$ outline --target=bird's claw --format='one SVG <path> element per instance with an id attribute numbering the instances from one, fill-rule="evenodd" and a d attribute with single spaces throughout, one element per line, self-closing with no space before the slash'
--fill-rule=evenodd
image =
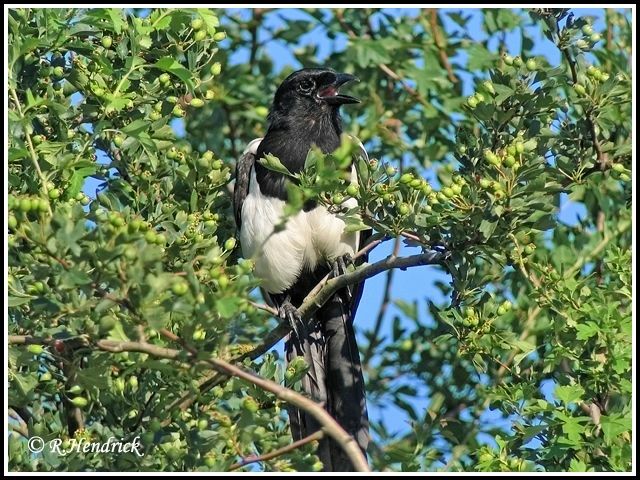
<path id="1" fill-rule="evenodd" d="M 348 267 L 354 265 L 354 260 L 351 254 L 347 253 L 343 255 L 336 258 L 332 266 L 331 277 L 334 278 L 347 273 Z M 351 301 L 353 296 L 352 287 L 348 286 L 343 289 L 344 295 L 344 299 L 348 305 Z"/>
<path id="2" fill-rule="evenodd" d="M 349 266 L 353 265 L 354 263 L 353 257 L 348 253 L 344 254 L 344 255 L 337 257 L 333 263 L 332 268 L 332 278 L 342 275 L 346 273 Z"/>
<path id="3" fill-rule="evenodd" d="M 291 303 L 289 299 L 286 299 L 280 306 L 278 310 L 278 314 L 281 320 L 287 322 L 291 327 L 293 331 L 298 338 L 302 338 L 300 334 L 302 329 L 302 318 L 297 308 Z"/>

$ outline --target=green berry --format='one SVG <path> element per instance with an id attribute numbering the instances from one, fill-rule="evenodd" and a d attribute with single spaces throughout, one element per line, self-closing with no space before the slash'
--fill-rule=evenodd
<path id="1" fill-rule="evenodd" d="M 581 29 L 582 33 L 587 36 L 589 36 L 593 34 L 593 29 L 591 25 L 589 24 L 585 24 Z"/>
<path id="2" fill-rule="evenodd" d="M 593 65 L 589 65 L 589 66 L 586 71 L 588 77 L 595 77 L 596 75 L 599 71 L 599 69 Z"/>
<path id="3" fill-rule="evenodd" d="M 411 187 L 415 189 L 420 189 L 422 186 L 422 179 L 418 179 L 418 178 L 413 180 L 409 183 L 410 187 Z"/>
<path id="4" fill-rule="evenodd" d="M 442 193 L 448 198 L 451 198 L 455 196 L 455 193 L 451 187 L 446 187 L 442 189 Z"/>
<path id="5" fill-rule="evenodd" d="M 206 30 L 199 30 L 195 32 L 194 36 L 194 40 L 197 42 L 203 41 L 207 36 L 207 34 Z"/>
<path id="6" fill-rule="evenodd" d="M 208 100 L 212 100 L 214 97 L 215 99 L 215 91 L 211 89 L 208 89 L 205 93 L 205 98 Z"/>
<path id="7" fill-rule="evenodd" d="M 462 190 L 462 186 L 460 184 L 454 183 L 450 188 L 453 192 L 456 195 L 460 195 Z"/>
<path id="8" fill-rule="evenodd" d="M 214 468 L 216 465 L 216 460 L 215 455 L 210 453 L 211 454 L 207 454 L 204 458 L 204 463 L 206 467 L 210 468 Z"/>
<path id="9" fill-rule="evenodd" d="M 202 18 L 194 18 L 191 22 L 191 27 L 195 30 L 199 30 L 204 26 L 204 22 Z"/>
<path id="10" fill-rule="evenodd" d="M 62 66 L 58 66 L 53 69 L 53 76 L 59 79 L 63 77 L 64 75 L 64 69 Z"/>
<path id="11" fill-rule="evenodd" d="M 515 165 L 516 161 L 515 157 L 511 155 L 508 155 L 504 160 L 504 165 L 509 168 Z"/>
<path id="12" fill-rule="evenodd" d="M 82 408 L 87 406 L 89 402 L 88 401 L 85 397 L 80 396 L 76 397 L 75 397 L 69 401 L 73 404 L 73 405 L 77 407 Z"/>
<path id="13" fill-rule="evenodd" d="M 173 108 L 172 112 L 173 116 L 180 118 L 185 116 L 185 111 L 178 105 L 177 105 Z"/>
<path id="14" fill-rule="evenodd" d="M 210 164 L 210 161 L 207 159 L 203 157 L 199 157 L 197 160 L 197 165 L 202 168 L 205 169 L 209 168 Z"/>
<path id="15" fill-rule="evenodd" d="M 11 213 L 8 217 L 8 227 L 13 230 L 14 230 L 17 228 L 18 222 L 16 217 L 12 214 Z"/>
<path id="16" fill-rule="evenodd" d="M 204 102 L 202 99 L 198 98 L 194 98 L 190 101 L 190 105 L 195 108 L 199 108 L 203 106 L 204 106 Z"/>
<path id="17" fill-rule="evenodd" d="M 490 188 L 491 184 L 491 180 L 485 178 L 481 178 L 479 182 L 481 188 L 486 189 Z"/>
<path id="18" fill-rule="evenodd" d="M 156 232 L 152 230 L 148 230 L 150 231 L 147 231 L 144 238 L 148 243 L 153 244 L 156 242 L 158 236 Z"/>
<path id="19" fill-rule="evenodd" d="M 167 156 L 168 159 L 175 159 L 178 155 L 178 151 L 175 147 L 171 147 L 167 152 L 166 156 Z"/>
<path id="20" fill-rule="evenodd" d="M 508 312 L 507 311 L 503 306 L 499 306 L 497 310 L 497 314 L 500 316 L 504 315 Z"/>
<path id="21" fill-rule="evenodd" d="M 112 45 L 113 41 L 111 36 L 103 36 L 101 40 L 101 42 L 102 46 L 106 49 L 109 49 Z"/>
<path id="22" fill-rule="evenodd" d="M 526 255 L 530 255 L 534 253 L 536 247 L 534 243 L 530 243 L 524 247 L 524 252 Z"/>
<path id="23" fill-rule="evenodd" d="M 625 171 L 626 170 L 623 164 L 619 163 L 615 163 L 611 165 L 612 170 L 613 170 L 616 172 L 621 173 Z"/>
<path id="24" fill-rule="evenodd" d="M 510 66 L 513 65 L 514 61 L 514 58 L 508 54 L 504 53 L 502 58 L 505 63 L 505 64 Z"/>
<path id="25" fill-rule="evenodd" d="M 351 184 L 347 187 L 346 192 L 347 194 L 352 197 L 356 197 L 358 195 L 359 191 L 357 186 L 353 184 Z"/>
<path id="26" fill-rule="evenodd" d="M 485 98 L 483 94 L 479 92 L 475 92 L 477 93 L 474 93 L 474 97 L 477 99 L 478 103 L 480 103 L 484 102 Z"/>
<path id="27" fill-rule="evenodd" d="M 492 461 L 494 457 L 491 453 L 487 452 L 482 452 L 478 458 L 478 459 L 480 463 L 488 463 Z"/>
<path id="28" fill-rule="evenodd" d="M 138 379 L 137 376 L 133 375 L 129 377 L 128 382 L 129 386 L 134 390 L 137 390 L 139 385 Z"/>
<path id="29" fill-rule="evenodd" d="M 226 37 L 226 33 L 224 32 L 218 32 L 214 34 L 213 39 L 217 42 L 224 40 Z"/>
<path id="30" fill-rule="evenodd" d="M 344 201 L 344 197 L 342 194 L 338 193 L 337 193 L 332 196 L 331 201 L 333 204 L 338 205 L 342 204 Z"/>
<path id="31" fill-rule="evenodd" d="M 574 89 L 578 95 L 582 96 L 585 95 L 586 91 L 585 87 L 581 84 L 580 83 L 576 83 L 574 86 Z"/>
<path id="32" fill-rule="evenodd" d="M 154 110 L 155 111 L 150 112 L 149 117 L 149 118 L 151 121 L 155 121 L 159 120 L 163 117 L 161 113 Z"/>
<path id="33" fill-rule="evenodd" d="M 167 72 L 163 73 L 159 76 L 159 81 L 164 84 L 166 84 L 170 83 L 171 79 L 171 77 Z"/>
<path id="34" fill-rule="evenodd" d="M 619 179 L 625 182 L 630 182 L 631 180 L 631 176 L 624 172 L 619 174 Z"/>
<path id="35" fill-rule="evenodd" d="M 180 296 L 185 295 L 187 292 L 189 288 L 187 283 L 186 282 L 181 280 L 177 282 L 172 285 L 172 291 L 175 295 Z"/>
<path id="36" fill-rule="evenodd" d="M 493 95 L 495 94 L 495 89 L 492 82 L 489 80 L 487 80 L 482 83 L 483 88 L 489 93 Z"/>
<path id="37" fill-rule="evenodd" d="M 398 205 L 398 212 L 402 215 L 407 215 L 410 211 L 410 206 L 406 203 L 400 203 L 402 204 Z"/>
<path id="38" fill-rule="evenodd" d="M 61 194 L 60 190 L 56 188 L 49 190 L 48 195 L 51 200 L 54 200 L 59 198 Z"/>
<path id="39" fill-rule="evenodd" d="M 157 233 L 155 240 L 155 244 L 162 246 L 166 244 L 167 242 L 167 238 L 165 234 L 161 233 L 159 233 L 158 235 Z"/>
<path id="40" fill-rule="evenodd" d="M 245 397 L 242 402 L 242 407 L 246 410 L 252 413 L 256 413 L 259 409 L 259 405 L 256 400 L 252 397 Z"/>
<path id="41" fill-rule="evenodd" d="M 149 426 L 149 430 L 154 433 L 160 431 L 162 428 L 162 424 L 158 419 L 154 419 L 150 422 Z"/>
<path id="42" fill-rule="evenodd" d="M 522 58 L 520 56 L 516 56 L 515 58 L 514 56 L 513 63 L 514 67 L 518 68 L 522 66 L 523 62 Z"/>
<path id="43" fill-rule="evenodd" d="M 193 332 L 192 337 L 194 341 L 200 341 L 204 340 L 206 336 L 206 332 L 202 329 L 197 329 Z"/>
<path id="44" fill-rule="evenodd" d="M 230 251 L 234 249 L 236 245 L 236 239 L 233 237 L 231 237 L 227 239 L 224 244 L 224 249 L 228 251 Z"/>
<path id="45" fill-rule="evenodd" d="M 387 165 L 385 168 L 385 173 L 390 177 L 395 175 L 396 173 L 396 168 L 391 165 Z"/>
<path id="46" fill-rule="evenodd" d="M 125 382 L 124 378 L 120 377 L 119 377 L 114 380 L 114 385 L 117 391 L 120 393 L 124 392 L 125 388 Z"/>
<path id="47" fill-rule="evenodd" d="M 220 74 L 222 69 L 222 66 L 220 62 L 216 62 L 212 64 L 210 68 L 210 72 L 212 76 L 216 76 Z"/>
<path id="48" fill-rule="evenodd" d="M 124 142 L 125 138 L 121 135 L 116 135 L 113 140 L 114 145 L 119 148 L 121 147 Z"/>
<path id="49" fill-rule="evenodd" d="M 478 103 L 478 101 L 476 97 L 475 96 L 471 96 L 467 98 L 467 104 L 469 108 L 474 109 L 477 107 Z"/>
<path id="50" fill-rule="evenodd" d="M 116 323 L 116 319 L 112 316 L 111 315 L 107 315 L 107 316 L 102 317 L 99 322 L 99 328 L 101 332 L 108 332 L 115 327 Z"/>
<path id="51" fill-rule="evenodd" d="M 590 35 L 589 40 L 593 43 L 599 42 L 601 39 L 601 35 L 598 33 L 594 33 Z"/>
<path id="52" fill-rule="evenodd" d="M 399 347 L 401 351 L 408 352 L 412 351 L 414 347 L 413 342 L 411 339 L 405 339 L 400 343 Z"/>
<path id="53" fill-rule="evenodd" d="M 68 389 L 68 392 L 71 394 L 76 395 L 82 392 L 83 390 L 83 388 L 79 385 L 73 385 L 72 387 Z"/>
<path id="54" fill-rule="evenodd" d="M 43 382 L 47 382 L 52 380 L 52 375 L 51 373 L 47 371 L 40 376 L 39 381 Z"/>
<path id="55" fill-rule="evenodd" d="M 37 145 L 41 144 L 42 143 L 46 140 L 46 136 L 41 134 L 37 135 L 34 135 L 32 138 L 34 144 Z"/>
<path id="56" fill-rule="evenodd" d="M 400 176 L 399 182 L 402 184 L 409 184 L 413 179 L 414 178 L 412 174 L 410 173 L 406 173 Z"/>
<path id="57" fill-rule="evenodd" d="M 27 351 L 35 355 L 37 355 L 41 354 L 44 350 L 43 345 L 31 344 L 27 346 Z"/>
<path id="58" fill-rule="evenodd" d="M 532 59 L 528 59 L 525 65 L 528 71 L 535 71 L 537 68 L 537 63 L 535 59 L 531 58 Z"/>

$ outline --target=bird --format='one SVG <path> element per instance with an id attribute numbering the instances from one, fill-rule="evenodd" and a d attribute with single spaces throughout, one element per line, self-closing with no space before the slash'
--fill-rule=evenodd
<path id="1" fill-rule="evenodd" d="M 341 105 L 361 103 L 359 99 L 339 92 L 346 84 L 359 81 L 354 75 L 324 67 L 301 69 L 290 74 L 276 90 L 268 116 L 268 126 L 265 136 L 251 141 L 236 164 L 233 206 L 243 256 L 255 261 L 255 275 L 260 279 L 262 293 L 268 303 L 277 308 L 280 317 L 293 327 L 285 343 L 285 355 L 288 363 L 302 356 L 310 368 L 301 381 L 305 393 L 324 406 L 337 422 L 354 438 L 365 456 L 370 437 L 363 373 L 353 325 L 355 313 L 362 294 L 363 282 L 339 291 L 304 324 L 297 310 L 307 295 L 327 274 L 337 275 L 345 271 L 349 263 L 360 264 L 366 260 L 365 254 L 352 261 L 371 234 L 370 230 L 355 232 L 345 232 L 345 221 L 317 201 L 306 202 L 300 212 L 288 218 L 282 228 L 283 213 L 288 200 L 287 185 L 291 177 L 267 168 L 258 160 L 272 154 L 293 174 L 303 170 L 308 153 L 314 146 L 326 154 L 333 152 L 341 145 L 342 125 L 340 110 Z M 340 446 L 333 440 L 324 436 L 319 442 L 317 453 L 325 471 L 353 471 L 353 465 Z M 293 407 L 288 407 L 289 418 L 293 439 L 299 440 L 319 430 L 320 426 L 312 415 Z M 367 152 L 358 140 L 359 148 L 354 157 L 368 160 Z M 344 204 L 348 207 L 355 207 L 358 201 L 350 197 Z M 352 182 L 356 181 L 352 163 Z"/>

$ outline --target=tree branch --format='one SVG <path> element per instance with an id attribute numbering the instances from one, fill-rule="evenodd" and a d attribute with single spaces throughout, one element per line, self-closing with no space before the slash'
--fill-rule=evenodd
<path id="1" fill-rule="evenodd" d="M 366 472 L 370 471 L 367 461 L 354 438 L 345 431 L 330 415 L 321 405 L 306 397 L 296 392 L 241 368 L 218 358 L 208 357 L 196 362 L 208 364 L 212 368 L 224 374 L 242 379 L 260 388 L 273 394 L 279 399 L 305 411 L 313 416 L 321 426 L 323 430 L 339 444 L 351 461 L 356 471 Z M 176 342 L 196 360 L 200 355 L 198 351 L 181 338 L 166 329 L 160 329 L 159 333 L 166 338 Z"/>
<path id="2" fill-rule="evenodd" d="M 460 83 L 452 68 L 447 55 L 446 48 L 446 41 L 443 36 L 438 24 L 438 16 L 437 9 L 432 8 L 427 9 L 428 17 L 428 22 L 439 56 L 439 64 L 447 71 L 447 75 L 450 81 L 454 84 Z"/>
<path id="3" fill-rule="evenodd" d="M 199 365 L 205 365 L 227 376 L 232 376 L 240 378 L 260 388 L 273 394 L 281 400 L 308 412 L 320 423 L 324 432 L 335 440 L 343 449 L 352 462 L 357 471 L 370 471 L 368 464 L 357 443 L 326 411 L 323 407 L 312 400 L 276 383 L 258 376 L 239 367 L 217 358 L 201 358 L 201 354 L 179 337 L 165 329 L 160 329 L 161 335 L 170 340 L 179 343 L 184 350 L 171 349 L 141 342 L 102 340 L 97 341 L 92 345 L 99 350 L 114 352 L 122 352 L 126 351 L 146 353 L 161 358 L 172 360 L 178 360 L 183 358 Z M 22 335 L 9 335 L 9 344 L 18 345 L 38 344 L 45 345 L 52 345 L 56 340 L 51 338 L 37 337 Z"/>
<path id="4" fill-rule="evenodd" d="M 310 435 L 272 452 L 258 456 L 254 456 L 248 457 L 232 465 L 229 469 L 229 471 L 233 471 L 253 463 L 267 461 L 285 454 L 303 446 L 314 441 L 318 441 L 324 437 L 324 430 L 318 430 Z"/>

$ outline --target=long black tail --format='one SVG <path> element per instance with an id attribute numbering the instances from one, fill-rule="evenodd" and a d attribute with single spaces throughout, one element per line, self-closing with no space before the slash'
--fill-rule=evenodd
<path id="1" fill-rule="evenodd" d="M 302 355 L 309 366 L 309 371 L 302 381 L 303 390 L 316 401 L 325 405 L 327 410 L 348 433 L 354 437 L 365 454 L 369 441 L 369 425 L 363 375 L 353 324 L 353 318 L 350 307 L 346 305 L 341 295 L 337 294 L 316 313 L 314 319 L 304 332 L 299 332 L 301 339 L 292 333 L 286 344 L 286 357 L 288 362 Z M 324 471 L 354 471 L 353 465 L 340 446 L 332 438 L 324 437 L 320 442 L 317 453 L 324 466 Z M 289 412 L 292 433 L 295 441 L 305 437 L 320 429 L 318 423 L 308 413 L 290 407 Z"/>

